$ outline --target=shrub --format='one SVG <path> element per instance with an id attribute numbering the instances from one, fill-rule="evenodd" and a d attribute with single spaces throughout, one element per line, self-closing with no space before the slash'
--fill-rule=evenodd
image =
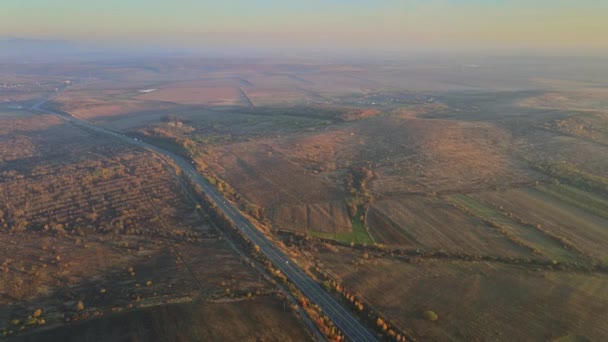
<path id="1" fill-rule="evenodd" d="M 428 310 L 423 313 L 424 320 L 425 319 L 429 321 L 435 321 L 438 319 L 438 315 L 433 311 L 432 310 Z"/>
<path id="2" fill-rule="evenodd" d="M 42 309 L 38 308 L 40 309 L 36 309 L 33 314 L 32 317 L 37 318 L 41 316 L 42 314 Z"/>

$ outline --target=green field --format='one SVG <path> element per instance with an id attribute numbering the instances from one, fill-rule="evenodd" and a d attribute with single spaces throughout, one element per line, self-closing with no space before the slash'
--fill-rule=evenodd
<path id="1" fill-rule="evenodd" d="M 545 185 L 537 186 L 535 189 L 545 194 L 556 198 L 563 202 L 564 202 L 601 217 L 608 218 L 608 200 L 597 195 L 563 184 L 558 185 Z"/>

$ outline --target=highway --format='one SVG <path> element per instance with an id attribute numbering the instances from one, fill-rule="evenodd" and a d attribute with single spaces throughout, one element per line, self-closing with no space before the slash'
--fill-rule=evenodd
<path id="1" fill-rule="evenodd" d="M 357 320 L 354 315 L 342 306 L 275 245 L 246 218 L 228 201 L 201 175 L 195 169 L 188 160 L 173 153 L 147 143 L 95 125 L 81 119 L 41 108 L 48 99 L 45 99 L 33 105 L 30 110 L 58 115 L 78 126 L 98 133 L 113 137 L 129 144 L 138 146 L 156 153 L 170 159 L 181 168 L 185 175 L 194 183 L 200 186 L 206 194 L 228 218 L 232 220 L 240 231 L 253 243 L 259 246 L 261 252 L 312 302 L 318 305 L 325 315 L 329 317 L 349 341 L 375 341 L 379 339 Z"/>

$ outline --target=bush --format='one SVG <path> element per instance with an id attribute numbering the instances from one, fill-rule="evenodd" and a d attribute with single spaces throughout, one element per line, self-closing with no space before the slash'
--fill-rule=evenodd
<path id="1" fill-rule="evenodd" d="M 32 315 L 33 318 L 39 318 L 42 314 L 42 309 L 38 308 L 40 309 L 36 309 Z"/>
<path id="2" fill-rule="evenodd" d="M 425 319 L 429 321 L 435 321 L 438 319 L 438 315 L 433 311 L 432 310 L 428 310 L 423 313 L 424 320 Z"/>

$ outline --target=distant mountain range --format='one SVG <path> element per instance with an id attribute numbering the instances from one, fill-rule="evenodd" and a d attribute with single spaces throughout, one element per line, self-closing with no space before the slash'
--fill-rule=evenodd
<path id="1" fill-rule="evenodd" d="M 81 52 L 82 48 L 79 48 L 75 43 L 63 40 L 46 40 L 34 39 L 12 38 L 0 38 L 0 58 L 5 59 L 18 58 L 22 58 L 26 60 L 53 57 L 67 56 L 76 52 Z"/>
<path id="2" fill-rule="evenodd" d="M 137 48 L 104 44 L 85 43 L 66 40 L 52 40 L 8 37 L 0 37 L 0 60 L 26 62 L 63 60 L 106 59 L 145 56 L 153 56 L 170 55 L 176 53 L 167 50 L 150 48 Z"/>

